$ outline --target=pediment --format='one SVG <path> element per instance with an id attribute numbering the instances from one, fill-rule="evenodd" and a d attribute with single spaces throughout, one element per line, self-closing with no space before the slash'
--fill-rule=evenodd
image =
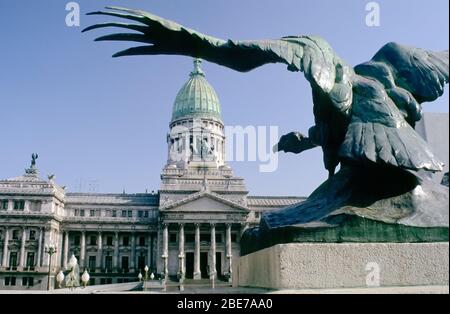
<path id="1" fill-rule="evenodd" d="M 242 212 L 247 212 L 249 211 L 247 207 L 243 205 L 233 201 L 224 198 L 219 195 L 208 192 L 200 192 L 187 197 L 184 199 L 171 203 L 169 203 L 160 208 L 163 210 L 169 210 L 172 212 Z"/>

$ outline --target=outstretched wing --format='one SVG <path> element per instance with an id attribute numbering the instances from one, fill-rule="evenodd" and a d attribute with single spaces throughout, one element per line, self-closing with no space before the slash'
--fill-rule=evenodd
<path id="1" fill-rule="evenodd" d="M 321 38 L 308 36 L 294 37 L 286 37 L 276 40 L 242 41 L 224 40 L 205 35 L 173 22 L 143 11 L 116 7 L 107 7 L 108 10 L 88 13 L 90 15 L 105 15 L 117 17 L 139 22 L 141 24 L 129 24 L 113 22 L 93 25 L 82 31 L 108 27 L 117 27 L 137 31 L 132 33 L 119 33 L 103 36 L 96 39 L 98 41 L 132 41 L 145 43 L 148 45 L 130 48 L 115 54 L 113 57 L 137 55 L 155 55 L 162 54 L 183 55 L 201 58 L 230 68 L 239 71 L 245 72 L 268 63 L 285 63 L 290 71 L 303 71 L 306 77 L 314 87 L 319 87 L 323 92 L 328 93 L 334 88 L 336 79 L 341 81 L 349 70 L 335 54 L 329 45 Z M 349 95 L 349 87 L 345 93 L 335 93 L 341 102 L 343 94 Z M 344 74 L 337 73 L 337 66 Z"/>
<path id="2" fill-rule="evenodd" d="M 449 63 L 448 52 L 433 52 L 403 46 L 393 43 L 389 43 L 378 52 L 371 61 L 355 67 L 354 92 L 353 97 L 352 116 L 345 139 L 340 148 L 340 157 L 360 162 L 372 162 L 415 170 L 423 169 L 433 171 L 439 171 L 443 170 L 443 165 L 434 155 L 426 142 L 413 129 L 416 121 L 421 119 L 421 103 L 434 100 L 443 94 L 444 88 L 449 79 Z"/>

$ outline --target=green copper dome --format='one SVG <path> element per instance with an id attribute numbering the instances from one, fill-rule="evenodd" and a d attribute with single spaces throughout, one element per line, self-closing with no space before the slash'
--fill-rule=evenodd
<path id="1" fill-rule="evenodd" d="M 200 67 L 201 60 L 195 58 L 194 63 L 194 69 L 190 74 L 190 78 L 184 85 L 179 92 L 175 100 L 173 107 L 172 122 L 182 119 L 189 118 L 213 118 L 221 120 L 221 112 L 219 99 L 214 89 L 207 81 L 203 72 Z"/>

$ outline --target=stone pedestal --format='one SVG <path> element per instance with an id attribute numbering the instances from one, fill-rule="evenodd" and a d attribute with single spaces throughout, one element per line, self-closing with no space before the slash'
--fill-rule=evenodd
<path id="1" fill-rule="evenodd" d="M 297 243 L 276 245 L 239 258 L 239 286 L 246 287 L 256 287 L 278 289 L 316 289 L 337 288 L 407 286 L 418 286 L 449 285 L 449 245 L 447 241 L 436 243 L 340 243 Z"/>

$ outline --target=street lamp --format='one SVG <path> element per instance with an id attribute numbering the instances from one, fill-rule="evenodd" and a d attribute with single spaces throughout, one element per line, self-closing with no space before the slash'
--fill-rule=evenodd
<path id="1" fill-rule="evenodd" d="M 50 290 L 51 271 L 52 257 L 52 255 L 56 253 L 57 251 L 56 247 L 52 244 L 49 244 L 51 245 L 45 247 L 45 253 L 49 255 L 49 264 L 48 275 L 47 290 Z"/>
<path id="2" fill-rule="evenodd" d="M 139 282 L 141 282 L 143 277 L 140 271 L 138 275 Z"/>

